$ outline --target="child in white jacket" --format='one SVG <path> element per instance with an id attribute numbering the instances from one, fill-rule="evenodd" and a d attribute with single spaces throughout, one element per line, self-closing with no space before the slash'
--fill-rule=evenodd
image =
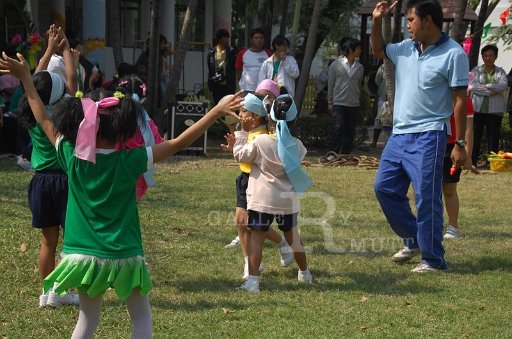
<path id="1" fill-rule="evenodd" d="M 290 95 L 286 94 L 278 97 L 273 104 L 270 115 L 277 125 L 275 135 L 262 134 L 255 137 L 252 143 L 247 143 L 248 133 L 243 131 L 235 131 L 233 153 L 236 160 L 252 165 L 247 191 L 247 208 L 249 215 L 248 227 L 252 230 L 249 245 L 249 278 L 240 288 L 253 292 L 260 292 L 259 283 L 259 268 L 262 256 L 262 251 L 266 233 L 275 218 L 279 228 L 284 232 L 284 237 L 293 250 L 294 257 L 299 267 L 298 280 L 304 283 L 312 283 L 312 276 L 308 269 L 305 251 L 297 227 L 297 219 L 299 211 L 298 194 L 305 192 L 311 186 L 311 180 L 301 167 L 301 162 L 307 151 L 300 140 L 292 137 L 288 128 L 288 123 L 294 123 L 297 113 L 297 109 Z"/>

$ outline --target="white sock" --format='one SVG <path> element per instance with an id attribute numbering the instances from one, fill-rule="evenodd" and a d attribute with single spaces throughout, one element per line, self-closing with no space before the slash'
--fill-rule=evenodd
<path id="1" fill-rule="evenodd" d="M 248 264 L 249 260 L 249 256 L 244 256 L 244 263 L 247 264 Z"/>
<path id="2" fill-rule="evenodd" d="M 132 324 L 132 334 L 131 338 L 152 338 L 152 319 L 151 310 L 148 297 L 140 295 L 139 289 L 134 289 L 132 294 L 126 301 L 126 303 L 131 320 Z"/>
<path id="3" fill-rule="evenodd" d="M 257 276 L 249 275 L 247 280 L 248 282 L 253 281 L 257 282 L 258 284 L 259 282 L 259 276 Z"/>
<path id="4" fill-rule="evenodd" d="M 309 274 L 309 270 L 307 267 L 307 269 L 303 271 L 299 268 L 299 272 L 302 274 L 306 273 L 307 271 Z"/>
<path id="5" fill-rule="evenodd" d="M 94 333 L 98 326 L 100 321 L 100 314 L 103 295 L 92 298 L 85 294 L 80 292 L 79 296 L 80 300 L 80 304 L 79 306 L 80 310 L 78 320 L 72 335 L 70 339 L 85 338 L 93 338 Z"/>

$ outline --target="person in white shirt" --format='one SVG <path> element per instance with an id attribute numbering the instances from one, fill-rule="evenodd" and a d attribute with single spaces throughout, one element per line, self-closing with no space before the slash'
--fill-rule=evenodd
<path id="1" fill-rule="evenodd" d="M 364 70 L 362 65 L 356 60 L 361 54 L 361 42 L 355 38 L 344 39 L 340 41 L 340 50 L 342 55 L 329 66 L 328 77 L 328 99 L 329 109 L 332 114 L 332 134 L 330 150 L 335 153 L 350 154 L 352 151 L 356 128 L 356 124 L 359 118 L 360 112 L 360 93 L 363 82 Z"/>
<path id="2" fill-rule="evenodd" d="M 265 60 L 262 65 L 259 73 L 258 82 L 259 83 L 266 79 L 274 80 L 280 88 L 285 88 L 288 94 L 290 94 L 293 99 L 295 92 L 295 82 L 299 75 L 299 70 L 298 65 L 294 57 L 286 54 L 290 44 L 288 39 L 281 35 L 277 35 L 272 42 L 273 55 Z"/>
<path id="3" fill-rule="evenodd" d="M 264 48 L 265 40 L 265 35 L 263 29 L 259 28 L 256 28 L 251 31 L 250 38 L 250 47 L 241 49 L 236 58 L 235 67 L 238 81 L 239 89 L 253 94 L 258 84 L 258 78 L 262 63 L 273 53 L 269 50 Z"/>

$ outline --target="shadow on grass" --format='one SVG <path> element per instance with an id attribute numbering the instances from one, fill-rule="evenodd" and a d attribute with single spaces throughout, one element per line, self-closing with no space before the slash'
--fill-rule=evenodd
<path id="1" fill-rule="evenodd" d="M 192 302 L 178 302 L 160 298 L 158 297 L 153 297 L 150 301 L 152 308 L 156 308 L 172 310 L 177 310 L 187 312 L 196 312 L 200 310 L 217 309 L 225 308 L 232 310 L 240 310 L 245 309 L 249 306 L 247 302 L 248 300 L 244 298 L 243 303 L 235 302 L 236 301 L 221 300 L 213 302 L 209 300 L 203 299 Z"/>
<path id="2" fill-rule="evenodd" d="M 489 256 L 484 256 L 486 257 L 481 257 L 474 260 L 456 263 L 449 263 L 449 272 L 455 273 L 466 274 L 471 274 L 480 273 L 488 271 L 493 271 L 512 272 L 512 258 L 493 257 Z"/>
<path id="3" fill-rule="evenodd" d="M 319 292 L 336 291 L 360 291 L 365 293 L 369 293 L 385 295 L 402 295 L 406 294 L 429 293 L 435 294 L 441 292 L 443 288 L 433 287 L 416 280 L 409 279 L 411 276 L 409 272 L 405 273 L 383 272 L 368 273 L 356 272 L 343 272 L 338 275 L 343 281 L 334 281 L 335 277 L 333 274 L 326 271 L 318 270 L 313 271 L 315 282 L 311 285 L 302 284 L 297 282 L 297 270 L 294 268 L 281 273 L 276 270 L 265 272 L 265 278 L 260 283 L 262 290 L 281 291 L 315 291 Z M 236 287 L 242 283 L 241 280 L 224 280 L 198 279 L 196 280 L 182 280 L 171 283 L 174 287 L 183 292 L 199 292 L 204 291 L 233 293 L 237 291 Z M 290 279 L 286 282 L 281 282 L 281 278 L 277 279 L 276 277 L 284 277 Z"/>

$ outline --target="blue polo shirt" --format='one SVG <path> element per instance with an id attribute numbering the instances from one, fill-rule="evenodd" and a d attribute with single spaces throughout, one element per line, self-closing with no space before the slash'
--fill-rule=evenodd
<path id="1" fill-rule="evenodd" d="M 417 133 L 434 130 L 443 130 L 446 125 L 449 132 L 449 119 L 453 111 L 453 104 L 452 89 L 468 87 L 469 68 L 468 59 L 462 47 L 443 33 L 441 38 L 434 44 L 427 47 L 422 54 L 419 44 L 408 38 L 399 43 L 387 45 L 385 51 L 387 58 L 396 66 L 395 79 L 395 95 L 393 125 L 393 134 Z"/>

